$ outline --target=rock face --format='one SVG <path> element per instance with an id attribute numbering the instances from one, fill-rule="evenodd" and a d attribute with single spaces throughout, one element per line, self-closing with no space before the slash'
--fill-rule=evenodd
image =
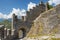
<path id="1" fill-rule="evenodd" d="M 40 14 L 34 21 L 34 23 L 32 27 L 31 28 L 30 32 L 27 34 L 30 35 L 31 34 L 32 35 L 36 34 L 34 35 L 41 34 L 50 34 L 51 33 L 60 34 L 60 30 L 59 32 L 60 28 L 60 5 L 57 5 L 57 6 L 47 11 L 45 11 L 45 12 Z"/>

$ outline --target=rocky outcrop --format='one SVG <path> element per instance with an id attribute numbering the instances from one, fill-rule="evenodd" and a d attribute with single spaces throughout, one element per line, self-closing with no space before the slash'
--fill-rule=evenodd
<path id="1" fill-rule="evenodd" d="M 31 34 L 32 35 L 36 34 L 34 35 L 41 34 L 45 34 L 56 33 L 54 34 L 59 33 L 60 35 L 60 30 L 59 32 L 60 28 L 60 4 L 55 7 L 49 10 L 44 12 L 45 13 L 42 13 L 35 19 L 30 31 L 28 34 L 29 36 Z"/>

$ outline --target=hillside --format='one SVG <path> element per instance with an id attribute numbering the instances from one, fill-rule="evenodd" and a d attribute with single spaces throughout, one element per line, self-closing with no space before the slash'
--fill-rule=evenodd
<path id="1" fill-rule="evenodd" d="M 6 28 L 10 29 L 11 27 L 11 19 L 7 20 L 2 20 L 2 18 L 0 24 L 5 25 Z"/>

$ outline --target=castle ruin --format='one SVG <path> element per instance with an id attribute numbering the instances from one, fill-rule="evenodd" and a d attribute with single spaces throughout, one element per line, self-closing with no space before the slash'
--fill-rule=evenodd
<path id="1" fill-rule="evenodd" d="M 26 16 L 22 16 L 22 19 L 18 19 L 17 15 L 18 17 L 18 15 L 13 14 L 12 20 L 12 24 L 11 29 L 8 29 L 4 28 L 5 31 L 4 32 L 5 35 L 4 36 L 5 39 L 4 40 L 7 38 L 7 39 L 8 40 L 8 39 L 13 40 L 13 38 L 19 38 L 17 39 L 22 38 L 24 38 L 30 30 L 32 26 L 32 24 L 33 24 L 35 19 L 42 13 L 43 13 L 43 12 L 48 10 L 48 7 L 46 3 L 45 5 L 42 1 L 39 5 L 35 5 L 37 6 L 32 8 L 34 9 L 30 9 L 30 11 L 26 11 L 27 16 L 26 14 Z"/>
<path id="2" fill-rule="evenodd" d="M 17 16 L 18 15 L 13 14 L 13 18 L 12 22 L 13 26 L 12 24 L 12 31 L 14 29 L 16 33 L 16 36 L 17 34 L 19 38 L 24 38 L 30 30 L 30 28 L 31 28 L 33 23 L 35 23 L 33 21 L 42 13 L 48 9 L 46 3 L 45 5 L 42 1 L 39 5 L 35 5 L 37 6 L 32 8 L 34 9 L 30 9 L 30 11 L 26 11 L 27 16 L 26 14 L 26 16 L 22 16 L 22 19 L 18 19 Z"/>

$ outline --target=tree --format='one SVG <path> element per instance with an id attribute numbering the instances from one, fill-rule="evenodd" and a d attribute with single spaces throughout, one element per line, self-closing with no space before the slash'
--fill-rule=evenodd
<path id="1" fill-rule="evenodd" d="M 50 9 L 54 7 L 51 5 L 47 5 L 49 6 L 48 9 Z"/>
<path id="2" fill-rule="evenodd" d="M 52 8 L 54 7 L 51 5 L 50 6 L 48 2 L 47 1 L 47 6 L 48 10 Z"/>

